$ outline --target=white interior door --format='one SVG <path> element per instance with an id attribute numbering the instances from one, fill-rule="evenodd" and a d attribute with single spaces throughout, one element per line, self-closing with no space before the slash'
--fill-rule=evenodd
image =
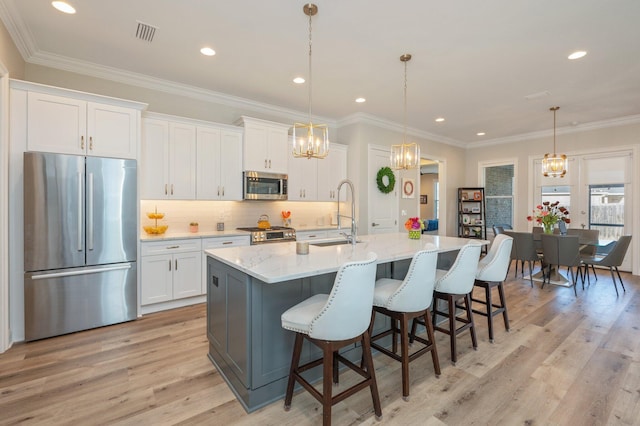
<path id="1" fill-rule="evenodd" d="M 368 151 L 368 169 L 367 173 L 368 189 L 368 233 L 372 234 L 389 233 L 398 231 L 398 188 L 400 184 L 397 174 L 394 190 L 389 193 L 385 194 L 378 190 L 375 178 L 380 168 L 390 165 L 390 150 L 380 147 L 369 146 Z"/>

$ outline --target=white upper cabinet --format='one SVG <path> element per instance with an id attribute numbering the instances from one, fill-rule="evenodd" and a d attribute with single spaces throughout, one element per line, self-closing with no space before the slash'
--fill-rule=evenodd
<path id="1" fill-rule="evenodd" d="M 249 171 L 256 171 L 276 173 L 288 173 L 288 167 L 288 131 L 291 126 L 247 117 L 242 117 L 242 121 L 244 128 L 244 164 L 243 169 Z"/>
<path id="2" fill-rule="evenodd" d="M 28 128 L 27 133 L 27 149 L 31 151 L 39 151 L 120 158 L 137 158 L 137 143 L 139 131 L 139 110 L 105 103 L 93 102 L 75 98 L 44 93 L 29 91 L 27 101 Z"/>
<path id="3" fill-rule="evenodd" d="M 141 181 L 141 199 L 195 199 L 196 187 L 196 126 L 162 120 L 144 118 L 143 123 L 143 138 L 140 169 Z"/>
<path id="4" fill-rule="evenodd" d="M 197 184 L 196 197 L 200 200 L 242 200 L 242 131 L 230 130 L 213 127 L 197 126 Z"/>
<path id="5" fill-rule="evenodd" d="M 343 145 L 331 144 L 328 156 L 323 159 L 294 158 L 291 153 L 288 153 L 289 163 L 289 173 L 288 186 L 289 192 L 288 199 L 292 201 L 337 201 L 337 187 L 340 181 L 347 177 L 347 147 Z"/>
<path id="6" fill-rule="evenodd" d="M 348 149 L 346 145 L 331 144 L 328 156 L 322 160 L 318 160 L 318 165 L 317 174 L 318 180 L 317 197 L 318 201 L 335 201 L 337 198 L 337 187 L 340 181 L 347 178 L 347 159 Z"/>

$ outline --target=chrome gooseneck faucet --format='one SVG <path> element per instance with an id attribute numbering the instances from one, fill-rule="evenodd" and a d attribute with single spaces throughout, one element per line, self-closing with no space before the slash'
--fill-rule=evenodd
<path id="1" fill-rule="evenodd" d="M 355 245 L 357 241 L 357 231 L 355 215 L 355 193 L 353 183 L 348 179 L 343 179 L 339 184 L 337 188 L 338 193 L 337 200 L 338 209 L 337 212 L 338 225 L 338 229 L 342 229 L 341 226 L 341 217 L 350 217 L 348 216 L 341 216 L 340 211 L 340 190 L 342 186 L 346 183 L 349 187 L 351 191 L 352 198 L 351 203 L 351 234 L 349 235 L 342 233 L 352 245 Z"/>

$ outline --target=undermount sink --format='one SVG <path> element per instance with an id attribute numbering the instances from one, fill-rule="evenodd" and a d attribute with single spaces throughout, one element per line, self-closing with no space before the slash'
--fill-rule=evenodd
<path id="1" fill-rule="evenodd" d="M 324 241 L 310 242 L 309 245 L 322 247 L 329 246 L 342 245 L 351 244 L 351 242 L 345 239 L 340 240 Z M 356 243 L 360 243 L 362 241 L 357 240 Z"/>

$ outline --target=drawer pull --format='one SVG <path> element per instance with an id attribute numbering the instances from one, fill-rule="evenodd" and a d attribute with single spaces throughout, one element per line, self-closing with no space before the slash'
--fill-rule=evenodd
<path id="1" fill-rule="evenodd" d="M 176 246 L 167 246 L 166 249 L 177 249 L 181 247 L 178 245 L 174 245 Z"/>
<path id="2" fill-rule="evenodd" d="M 233 241 L 227 241 L 225 242 L 221 243 L 224 245 L 234 244 L 233 243 Z"/>

